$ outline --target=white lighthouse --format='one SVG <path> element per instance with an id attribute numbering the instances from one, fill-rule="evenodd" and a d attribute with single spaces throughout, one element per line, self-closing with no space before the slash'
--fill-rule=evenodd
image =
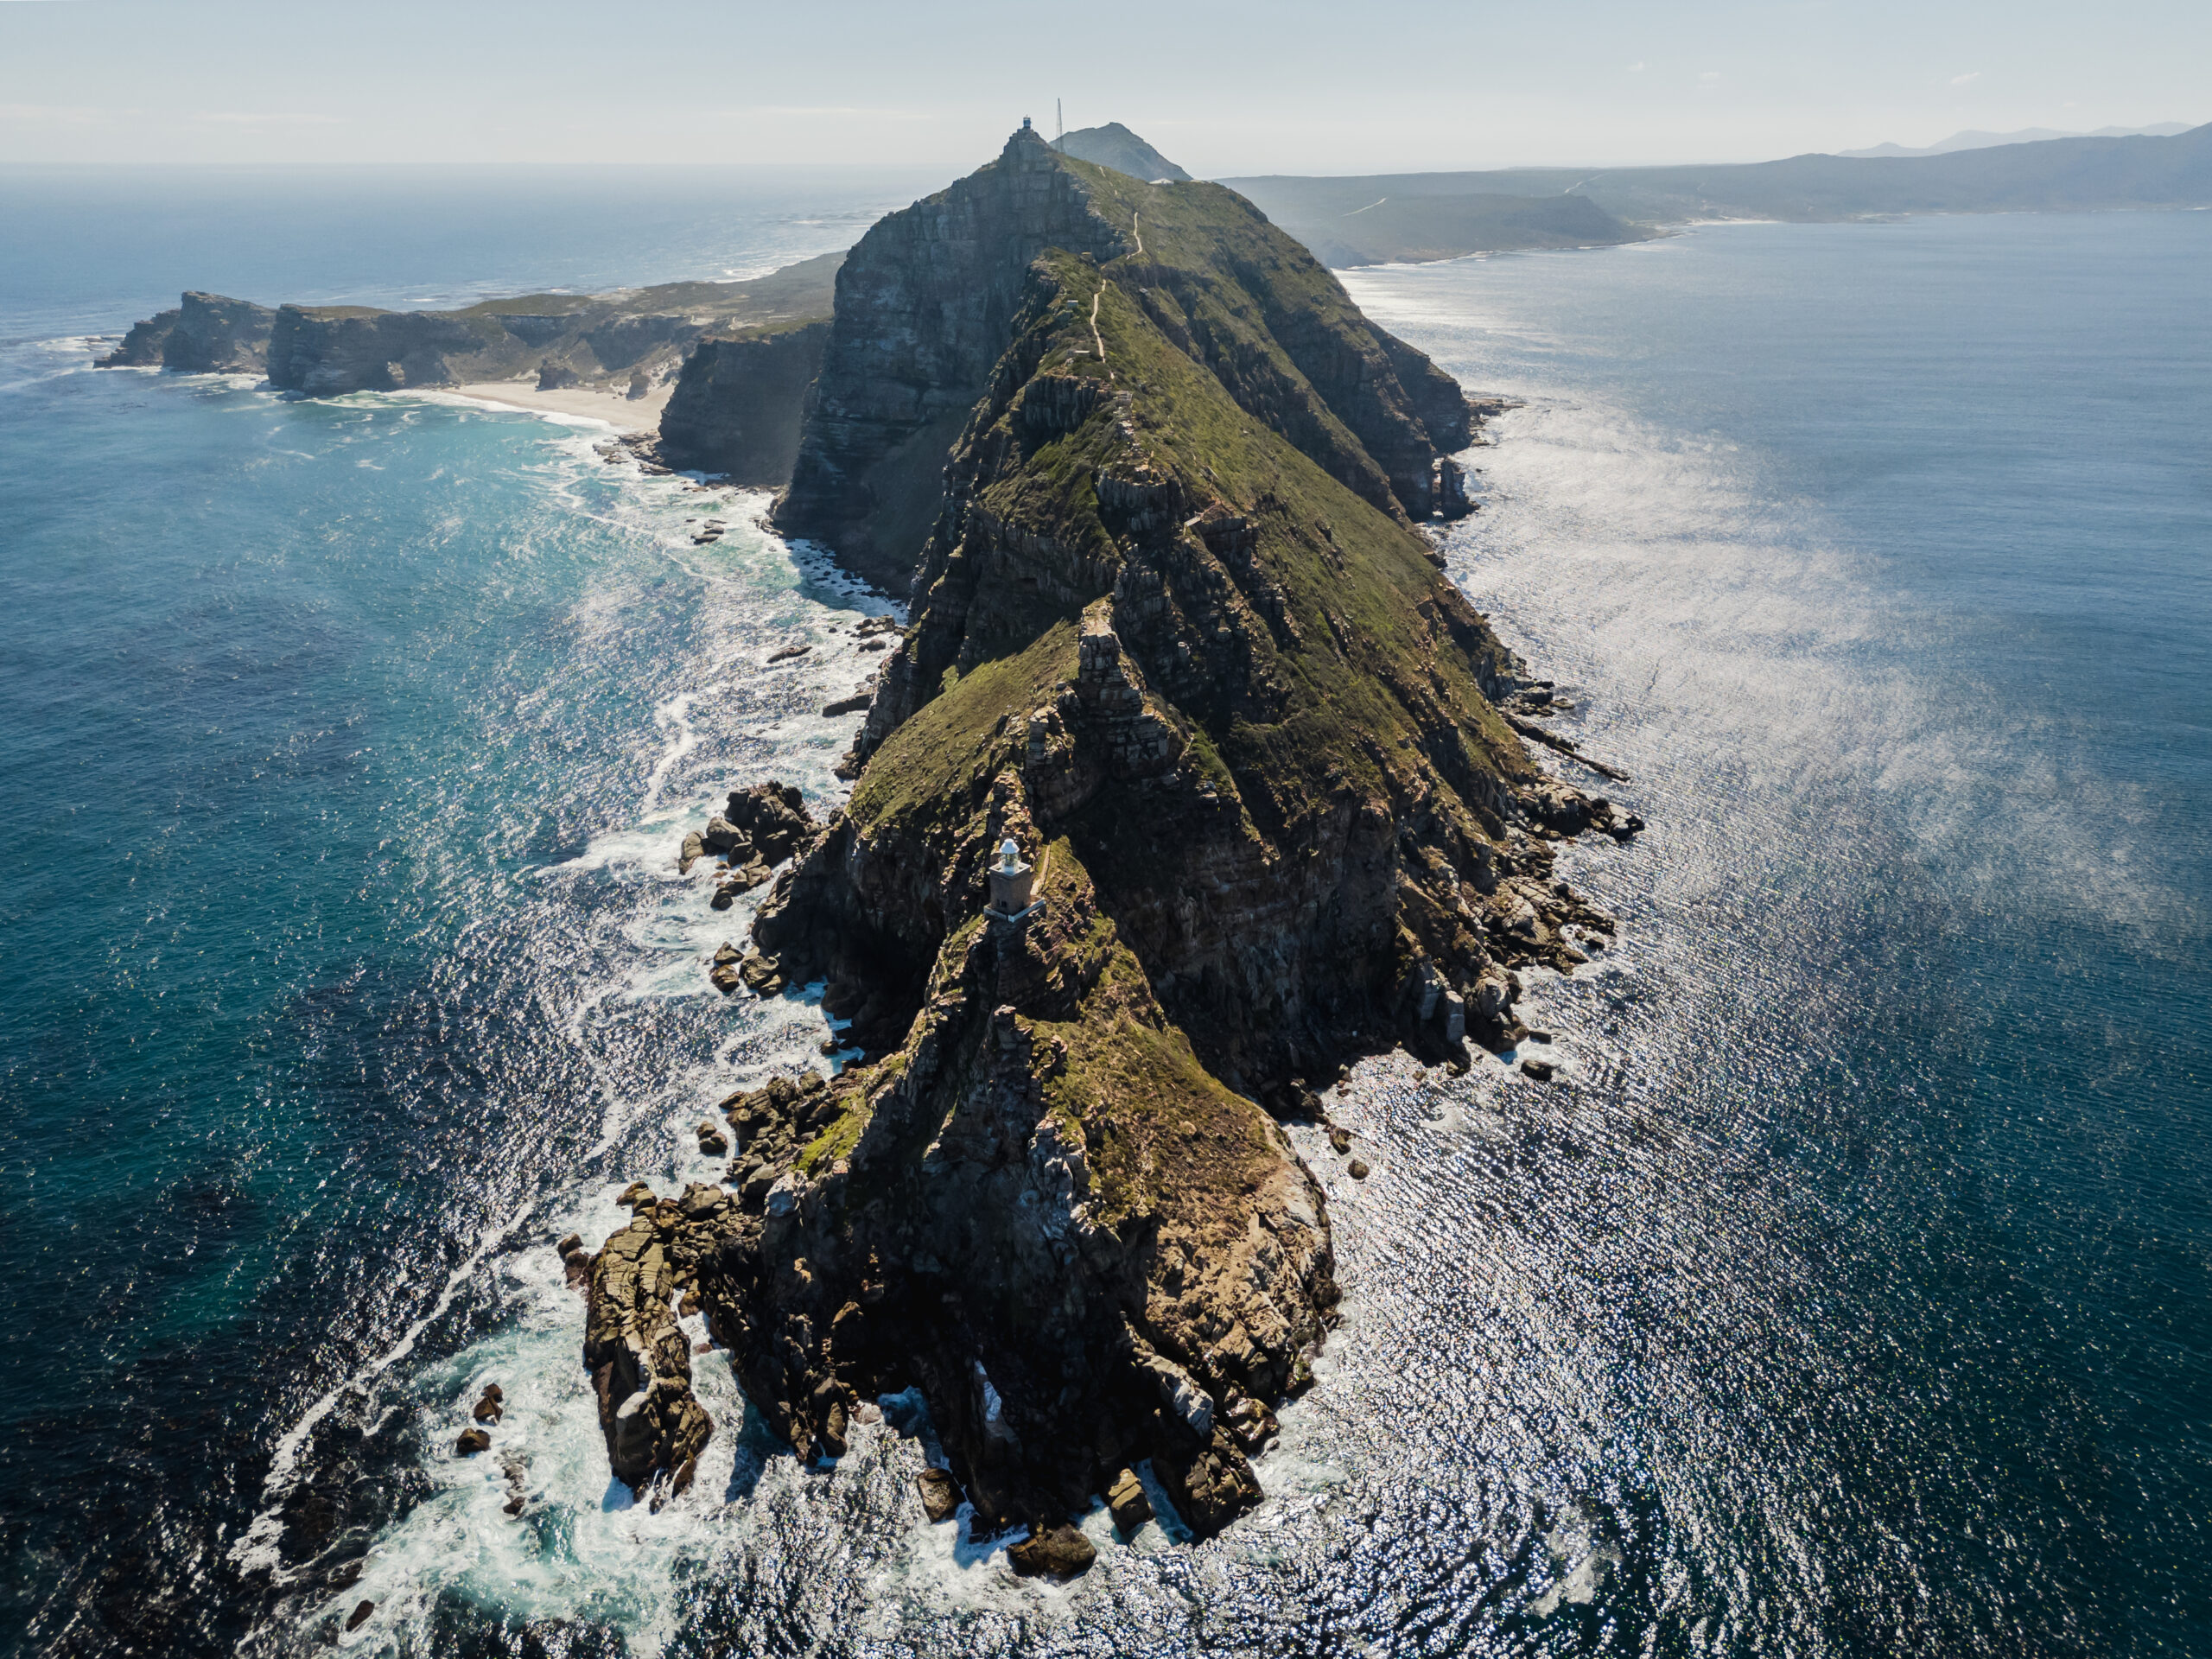
<path id="1" fill-rule="evenodd" d="M 1032 907 L 1033 868 L 1022 861 L 1019 844 L 1009 836 L 1001 842 L 997 862 L 988 870 L 990 897 L 987 912 L 997 919 L 1011 921 L 1022 918 Z"/>

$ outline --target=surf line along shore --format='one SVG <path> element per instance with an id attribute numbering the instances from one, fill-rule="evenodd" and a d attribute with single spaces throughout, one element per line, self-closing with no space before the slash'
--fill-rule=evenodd
<path id="1" fill-rule="evenodd" d="M 805 836 L 753 920 L 744 985 L 821 983 L 861 1058 L 833 1077 L 780 1077 L 724 1101 L 729 1170 L 675 1197 L 631 1188 L 632 1222 L 577 1265 L 590 1297 L 585 1350 L 614 1473 L 659 1502 L 681 1495 L 715 1427 L 694 1396 L 676 1301 L 695 1298 L 751 1401 L 803 1457 L 838 1456 L 863 1402 L 919 1388 L 947 1456 L 924 1496 L 963 1491 L 982 1525 L 1023 1530 L 1015 1570 L 1072 1573 L 1093 1552 L 1070 1522 L 1147 1460 L 1191 1531 L 1205 1537 L 1255 1504 L 1278 1404 L 1308 1384 L 1338 1298 L 1325 1199 L 1277 1122 L 1320 1109 L 1311 1080 L 1393 1046 L 1439 1062 L 1516 1041 L 1519 967 L 1573 968 L 1613 924 L 1550 876 L 1557 840 L 1591 830 L 1629 838 L 1641 820 L 1541 773 L 1499 708 L 1527 676 L 1438 567 L 1423 526 L 1468 510 L 1455 454 L 1471 437 L 1467 399 L 1428 359 L 1367 321 L 1330 275 L 1231 191 L 1203 183 L 1149 184 L 1054 152 L 1026 127 L 976 174 L 880 222 L 849 254 L 777 526 L 913 594 L 909 629 L 884 666 L 850 756 L 851 799 Z M 989 867 L 1009 840 L 1038 874 L 1020 920 L 986 916 Z"/>

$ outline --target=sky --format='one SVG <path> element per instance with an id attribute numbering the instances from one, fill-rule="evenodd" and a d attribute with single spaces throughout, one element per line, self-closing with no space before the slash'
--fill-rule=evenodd
<path id="1" fill-rule="evenodd" d="M 1925 145 L 1962 128 L 2075 130 L 2212 118 L 2212 4 L 2203 0 L 2055 3 L 2050 0 L 1790 0 L 1790 3 L 1626 3 L 1618 0 L 1336 0 L 978 3 L 556 0 L 0 0 L 0 162 L 522 162 L 913 163 L 962 171 L 988 157 L 1024 114 L 1049 131 L 1060 98 L 1070 128 L 1121 119 L 1199 176 L 1751 160 L 1893 142 Z"/>

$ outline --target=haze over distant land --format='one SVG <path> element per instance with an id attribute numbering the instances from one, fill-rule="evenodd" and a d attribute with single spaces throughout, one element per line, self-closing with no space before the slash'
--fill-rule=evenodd
<path id="1" fill-rule="evenodd" d="M 1627 240 L 1643 233 L 1633 227 L 1723 218 L 1819 221 L 1926 213 L 2067 212 L 2212 207 L 2212 124 L 2171 137 L 2082 137 L 2007 144 L 1923 157 L 1859 159 L 1815 154 L 1763 163 L 1591 170 L 1556 168 L 1324 178 L 1276 176 L 1223 179 L 1332 265 L 1421 260 L 1484 251 Z M 1522 225 L 1508 210 L 1516 197 L 1546 205 L 1569 229 L 1568 204 L 1582 203 L 1586 232 L 1552 241 L 1505 239 Z"/>
<path id="2" fill-rule="evenodd" d="M 2088 132 L 2033 127 L 2003 133 L 1964 129 L 1930 146 L 1914 148 L 1887 143 L 1864 149 L 1840 150 L 1834 153 L 1848 160 L 1926 156 L 2018 143 L 2071 137 L 2172 137 L 2189 130 L 2192 123 L 2168 122 L 2141 127 L 2103 127 Z"/>

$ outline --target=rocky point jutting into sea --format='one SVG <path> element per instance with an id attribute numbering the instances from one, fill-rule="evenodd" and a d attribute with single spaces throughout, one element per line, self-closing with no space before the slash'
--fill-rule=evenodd
<path id="1" fill-rule="evenodd" d="M 632 1190 L 634 1221 L 574 1266 L 590 1283 L 587 1348 L 614 1472 L 639 1487 L 683 1488 L 713 1426 L 694 1398 L 676 1300 L 696 1298 L 763 1416 L 804 1455 L 836 1454 L 865 1402 L 918 1386 L 952 1465 L 925 1478 L 933 1515 L 964 1492 L 993 1525 L 1029 1525 L 1012 1559 L 1022 1571 L 1080 1571 L 1092 1548 L 1066 1521 L 1106 1492 L 1119 1518 L 1141 1519 L 1141 1459 L 1202 1536 L 1254 1504 L 1277 1404 L 1305 1385 L 1338 1298 L 1324 1197 L 1275 1121 L 1319 1110 L 1313 1085 L 1358 1055 L 1402 1044 L 1433 1061 L 1518 1038 L 1516 966 L 1571 968 L 1612 924 L 1550 876 L 1553 842 L 1590 829 L 1630 836 L 1638 821 L 1539 773 L 1499 703 L 1523 689 L 1518 665 L 1441 573 L 1420 524 L 1468 510 L 1452 454 L 1471 440 L 1468 400 L 1427 358 L 1366 321 L 1329 273 L 1231 191 L 1201 182 L 1152 185 L 1056 153 L 1025 126 L 989 166 L 873 228 L 846 259 L 779 526 L 911 593 L 910 627 L 882 671 L 851 757 L 851 801 L 804 838 L 719 982 L 766 994 L 817 980 L 866 1057 L 828 1079 L 812 1074 L 732 1096 L 700 1143 L 735 1148 L 727 1178 L 671 1196 Z M 794 835 L 789 804 L 773 787 L 737 793 L 702 849 L 768 862 Z"/>
<path id="2" fill-rule="evenodd" d="M 746 945 L 725 944 L 712 970 L 718 988 L 766 997 L 817 982 L 857 1060 L 732 1095 L 696 1137 L 727 1173 L 673 1196 L 631 1186 L 632 1223 L 592 1251 L 571 1236 L 562 1252 L 589 1300 L 584 1351 L 614 1476 L 655 1499 L 685 1490 L 715 1425 L 695 1396 L 681 1313 L 697 1306 L 764 1420 L 804 1455 L 837 1454 L 867 1402 L 918 1388 L 951 1466 L 924 1477 L 933 1517 L 967 1497 L 992 1528 L 1028 1527 L 1010 1556 L 1021 1572 L 1079 1572 L 1094 1548 L 1067 1522 L 1102 1493 L 1125 1527 L 1144 1519 L 1143 1462 L 1200 1536 L 1251 1507 L 1280 1403 L 1307 1383 L 1338 1297 L 1325 1201 L 1276 1120 L 1319 1115 L 1317 1090 L 1358 1057 L 1401 1046 L 1433 1064 L 1520 1041 L 1518 967 L 1572 970 L 1614 925 L 1552 875 L 1554 843 L 1592 830 L 1626 840 L 1641 821 L 1538 771 L 1522 737 L 1575 754 L 1530 718 L 1549 701 L 1448 579 L 1424 526 L 1471 512 L 1458 463 L 1478 410 L 1427 357 L 1370 322 L 1306 250 L 1221 185 L 1135 176 L 1056 151 L 1025 125 L 990 165 L 876 225 L 854 248 L 749 283 L 529 296 L 446 313 L 262 306 L 200 293 L 134 329 L 110 364 L 251 372 L 305 395 L 512 378 L 675 380 L 656 446 L 661 461 L 785 489 L 773 521 L 908 603 L 908 625 L 864 696 L 846 807 L 817 823 L 795 788 L 741 789 L 678 861 L 720 860 L 717 907 L 773 880 Z"/>

